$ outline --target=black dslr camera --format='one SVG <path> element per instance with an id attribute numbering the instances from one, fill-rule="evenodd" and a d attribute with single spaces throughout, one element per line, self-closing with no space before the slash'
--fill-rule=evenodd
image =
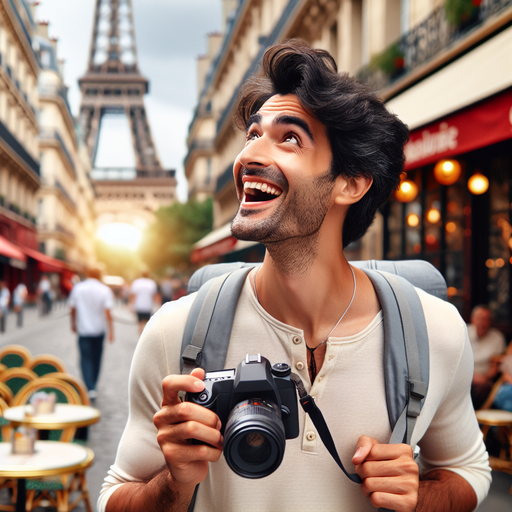
<path id="1" fill-rule="evenodd" d="M 237 368 L 206 373 L 204 381 L 205 389 L 197 393 L 187 393 L 185 400 L 201 405 L 215 412 L 221 420 L 222 425 L 221 432 L 224 436 L 224 454 L 226 461 L 232 470 L 239 475 L 248 478 L 259 478 L 267 476 L 278 468 L 284 456 L 285 440 L 295 438 L 299 435 L 298 406 L 295 385 L 290 379 L 291 367 L 285 363 L 278 363 L 271 366 L 267 359 L 258 354 L 257 356 L 247 355 Z"/>

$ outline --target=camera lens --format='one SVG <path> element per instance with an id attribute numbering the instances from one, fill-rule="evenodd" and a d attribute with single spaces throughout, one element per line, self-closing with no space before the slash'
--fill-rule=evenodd
<path id="1" fill-rule="evenodd" d="M 242 401 L 235 406 L 228 417 L 224 437 L 224 454 L 226 461 L 232 470 L 240 476 L 248 478 L 261 478 L 269 475 L 278 468 L 284 455 L 285 443 L 285 432 L 278 406 L 271 401 L 255 398 Z"/>

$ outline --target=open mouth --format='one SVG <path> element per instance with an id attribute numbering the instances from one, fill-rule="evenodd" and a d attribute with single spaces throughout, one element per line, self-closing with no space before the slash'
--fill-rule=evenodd
<path id="1" fill-rule="evenodd" d="M 244 202 L 260 202 L 269 201 L 274 199 L 282 194 L 282 190 L 277 186 L 257 181 L 244 181 Z"/>

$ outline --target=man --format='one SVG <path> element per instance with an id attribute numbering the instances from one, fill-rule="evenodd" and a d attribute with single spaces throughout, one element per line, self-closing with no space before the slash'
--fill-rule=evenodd
<path id="1" fill-rule="evenodd" d="M 13 292 L 13 308 L 16 313 L 17 317 L 17 327 L 20 328 L 23 326 L 23 313 L 25 301 L 28 295 L 28 291 L 26 285 L 20 281 L 16 287 Z"/>
<path id="2" fill-rule="evenodd" d="M 50 314 L 52 307 L 52 295 L 51 284 L 49 279 L 47 275 L 43 275 L 38 285 L 37 290 L 37 295 L 40 302 L 40 314 L 43 316 Z"/>
<path id="3" fill-rule="evenodd" d="M 71 311 L 71 331 L 78 333 L 78 339 L 80 355 L 80 361 L 83 378 L 89 393 L 89 397 L 93 400 L 97 398 L 97 383 L 100 371 L 104 340 L 107 328 L 109 343 L 114 341 L 113 325 L 111 311 L 114 305 L 113 291 L 101 282 L 101 271 L 96 268 L 90 268 L 87 273 L 87 279 L 73 287 L 68 300 Z"/>
<path id="4" fill-rule="evenodd" d="M 204 388 L 202 369 L 178 376 L 182 334 L 193 295 L 164 306 L 148 325 L 139 343 L 132 366 L 130 415 L 115 463 L 106 479 L 99 502 L 99 511 L 187 510 L 196 485 L 200 483 L 194 511 L 368 511 L 380 507 L 405 512 L 473 510 L 486 495 L 490 479 L 487 457 L 468 394 L 472 371 L 471 352 L 463 322 L 453 306 L 420 292 L 430 338 L 430 388 L 412 440 L 420 445 L 421 476 L 409 445 L 389 445 L 390 431 L 384 388 L 382 314 L 376 293 L 366 274 L 348 265 L 342 248 L 363 235 L 378 208 L 397 186 L 403 166 L 403 149 L 408 130 L 360 83 L 336 72 L 334 60 L 324 51 L 314 50 L 296 40 L 269 48 L 263 59 L 264 76 L 255 76 L 243 87 L 237 110 L 237 121 L 247 132 L 247 143 L 234 163 L 234 175 L 240 206 L 231 228 L 235 237 L 263 242 L 268 250 L 261 268 L 249 274 L 237 305 L 225 368 L 235 368 L 246 355 L 260 353 L 272 362 L 289 362 L 321 409 L 344 465 L 352 463 L 363 482 L 359 486 L 346 478 L 326 450 L 309 418 L 300 411 L 300 437 L 287 441 L 283 463 L 269 478 L 243 480 L 231 471 L 222 456 L 221 422 L 211 410 L 178 399 L 179 391 L 198 392 Z M 190 444 L 192 438 L 207 444 Z"/>
<path id="5" fill-rule="evenodd" d="M 473 404 L 475 409 L 479 409 L 489 394 L 498 371 L 499 356 L 505 352 L 506 348 L 505 336 L 498 329 L 491 327 L 492 317 L 492 312 L 486 305 L 478 305 L 472 311 L 471 318 L 471 322 L 468 326 L 468 333 L 474 357 L 474 373 L 471 388 L 471 393 Z"/>
<path id="6" fill-rule="evenodd" d="M 139 333 L 140 335 L 151 316 L 153 309 L 155 299 L 156 300 L 158 289 L 156 282 L 149 278 L 149 274 L 145 270 L 140 278 L 136 279 L 132 284 L 130 291 L 130 306 L 137 315 Z"/>

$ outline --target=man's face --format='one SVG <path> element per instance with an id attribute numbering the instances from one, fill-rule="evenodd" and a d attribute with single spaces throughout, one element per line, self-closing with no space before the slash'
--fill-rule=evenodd
<path id="1" fill-rule="evenodd" d="M 234 175 L 240 206 L 232 225 L 233 235 L 240 239 L 268 242 L 279 242 L 287 239 L 311 235 L 318 231 L 330 206 L 334 181 L 330 172 L 332 153 L 325 126 L 304 108 L 295 95 L 276 95 L 271 98 L 249 120 L 247 128 L 247 140 L 244 148 L 234 163 Z"/>
<path id="2" fill-rule="evenodd" d="M 478 337 L 483 337 L 489 330 L 491 326 L 491 313 L 488 309 L 478 308 L 473 313 L 471 318 L 471 322 L 475 327 Z"/>

